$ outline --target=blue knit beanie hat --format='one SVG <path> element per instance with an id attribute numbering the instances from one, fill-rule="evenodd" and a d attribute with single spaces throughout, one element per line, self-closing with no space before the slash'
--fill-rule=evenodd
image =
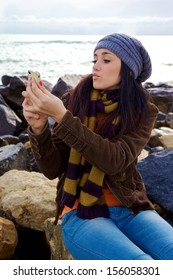
<path id="1" fill-rule="evenodd" d="M 104 48 L 109 50 L 114 53 L 133 71 L 135 79 L 139 82 L 143 82 L 147 80 L 150 76 L 152 71 L 151 59 L 148 53 L 140 41 L 130 36 L 124 34 L 114 33 L 115 34 L 108 35 L 101 39 L 97 44 L 95 48 L 94 52 L 98 49 Z"/>

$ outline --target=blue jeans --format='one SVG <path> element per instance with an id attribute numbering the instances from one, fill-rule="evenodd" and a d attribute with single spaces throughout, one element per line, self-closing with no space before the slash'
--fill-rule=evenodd
<path id="1" fill-rule="evenodd" d="M 76 214 L 76 210 L 71 211 L 63 216 L 61 225 L 63 238 L 68 249 L 74 258 L 78 260 L 151 260 L 155 259 L 162 260 L 173 260 L 173 227 L 162 218 L 159 215 L 156 211 L 152 210 L 141 211 L 136 215 L 132 215 L 128 209 L 122 206 L 118 206 L 114 207 L 110 207 L 110 218 L 105 218 L 101 217 L 93 219 L 80 219 Z"/>

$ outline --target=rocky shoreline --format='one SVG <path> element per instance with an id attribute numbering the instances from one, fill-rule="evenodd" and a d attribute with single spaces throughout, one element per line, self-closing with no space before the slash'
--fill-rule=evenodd
<path id="1" fill-rule="evenodd" d="M 1 79 L 2 83 L 0 86 L 0 259 L 42 259 L 63 258 L 62 252 L 56 252 L 64 249 L 57 246 L 57 238 L 61 239 L 61 236 L 56 237 L 53 227 L 50 227 L 50 219 L 55 216 L 55 196 L 57 180 L 49 180 L 40 173 L 33 157 L 27 133 L 27 124 L 23 116 L 22 109 L 23 98 L 21 92 L 26 89 L 27 77 L 12 77 L 5 75 Z M 154 102 L 159 107 L 159 113 L 155 125 L 148 143 L 138 159 L 138 167 L 145 182 L 149 197 L 155 205 L 157 212 L 173 226 L 173 178 L 172 174 L 173 166 L 173 81 L 156 84 L 148 83 L 144 85 L 151 94 Z M 80 75 L 65 75 L 57 80 L 57 84 L 53 85 L 44 80 L 43 82 L 47 89 L 60 98 L 67 89 L 75 86 L 82 76 Z M 52 120 L 50 119 L 50 125 L 52 125 Z M 50 235 L 54 241 L 50 240 Z M 64 258 L 68 259 L 67 254 Z M 56 257 L 58 253 L 60 257 Z"/>

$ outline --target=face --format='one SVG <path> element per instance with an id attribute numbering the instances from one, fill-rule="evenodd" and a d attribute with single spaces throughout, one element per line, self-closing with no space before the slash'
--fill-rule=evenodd
<path id="1" fill-rule="evenodd" d="M 121 72 L 121 61 L 115 54 L 110 51 L 106 49 L 99 49 L 95 51 L 94 56 L 94 63 L 92 71 L 93 77 L 93 87 L 96 89 L 103 89 L 101 90 L 108 89 L 115 89 L 120 87 L 121 77 L 120 70 Z"/>

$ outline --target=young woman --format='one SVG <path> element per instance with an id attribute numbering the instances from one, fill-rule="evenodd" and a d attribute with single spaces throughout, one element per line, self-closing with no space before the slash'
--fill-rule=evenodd
<path id="1" fill-rule="evenodd" d="M 130 260 L 173 259 L 173 228 L 157 214 L 150 200 L 148 199 L 143 181 L 136 167 L 137 158 L 148 141 L 157 116 L 158 110 L 155 105 L 151 103 L 149 96 L 142 84 L 151 74 L 151 63 L 149 55 L 142 44 L 135 38 L 122 34 L 115 33 L 107 36 L 100 40 L 95 47 L 92 74 L 84 77 L 72 91 L 65 94 L 62 100 L 49 93 L 41 83 L 37 85 L 34 79 L 30 79 L 26 91 L 22 93 L 25 98 L 23 104 L 24 115 L 29 125 L 28 131 L 33 151 L 41 172 L 50 179 L 59 178 L 57 189 L 57 213 L 56 220 L 62 218 L 62 232 L 65 244 L 75 259 L 103 260 Z M 53 129 L 49 130 L 48 119 L 49 115 L 56 121 Z"/>

